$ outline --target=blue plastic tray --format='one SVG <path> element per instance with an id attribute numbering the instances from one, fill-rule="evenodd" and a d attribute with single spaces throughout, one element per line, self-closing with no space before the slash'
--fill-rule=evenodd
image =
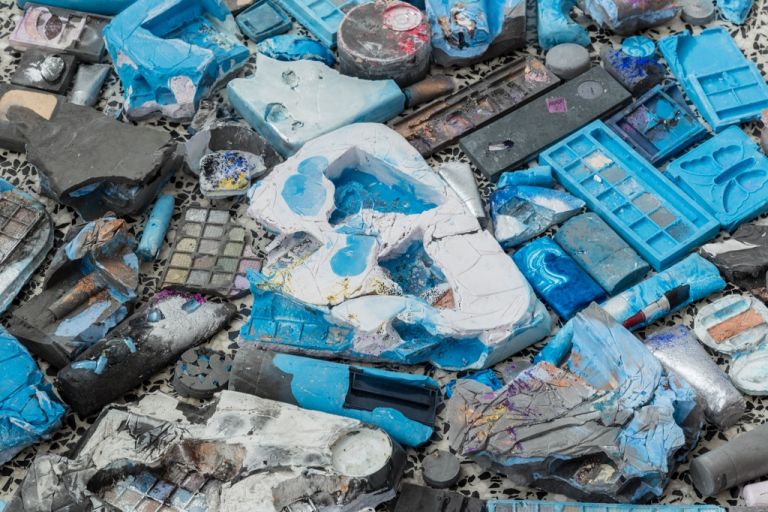
<path id="1" fill-rule="evenodd" d="M 581 198 L 659 272 L 682 258 L 695 247 L 715 236 L 719 230 L 719 223 L 705 210 L 692 201 L 667 178 L 645 160 L 601 121 L 595 121 L 543 152 L 540 158 L 541 162 L 552 166 L 559 182 L 575 195 Z"/>
<path id="2" fill-rule="evenodd" d="M 256 3 L 238 15 L 235 19 L 241 31 L 250 39 L 257 43 L 269 38 L 289 31 L 292 27 L 292 23 L 289 17 L 282 11 L 270 0 L 261 0 Z"/>
<path id="3" fill-rule="evenodd" d="M 768 157 L 761 153 L 758 147 L 740 128 L 733 125 L 669 164 L 666 173 L 678 186 L 713 215 L 727 231 L 732 231 L 740 224 L 755 217 L 768 210 Z"/>
<path id="4" fill-rule="evenodd" d="M 723 508 L 712 505 L 672 505 L 668 504 L 646 505 L 622 504 L 611 504 L 567 502 L 525 500 L 493 500 L 488 502 L 488 512 L 726 512 Z"/>
<path id="5" fill-rule="evenodd" d="M 672 72 L 683 85 L 689 97 L 693 101 L 700 113 L 716 132 L 730 125 L 758 119 L 762 110 L 768 108 L 768 87 L 756 65 L 744 56 L 726 29 L 719 27 L 703 30 L 697 37 L 685 32 L 662 39 L 658 44 L 659 48 Z"/>
<path id="6" fill-rule="evenodd" d="M 325 45 L 331 48 L 336 48 L 336 32 L 347 11 L 363 2 L 360 0 L 278 0 L 280 6 L 287 11 Z"/>
<path id="7" fill-rule="evenodd" d="M 611 128 L 624 140 L 630 144 L 639 154 L 653 164 L 658 164 L 679 153 L 706 136 L 707 131 L 687 105 L 682 92 L 674 82 L 664 86 L 655 86 L 631 105 L 610 118 L 606 123 Z"/>

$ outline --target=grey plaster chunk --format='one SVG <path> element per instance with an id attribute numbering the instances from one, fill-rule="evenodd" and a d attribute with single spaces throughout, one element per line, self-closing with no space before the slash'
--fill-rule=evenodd
<path id="1" fill-rule="evenodd" d="M 95 422 L 71 458 L 44 454 L 37 458 L 5 512 L 34 512 L 60 510 L 84 511 L 122 509 L 121 494 L 129 488 L 139 495 L 138 501 L 150 493 L 139 483 L 175 480 L 168 476 L 191 474 L 200 482 L 194 491 L 208 512 L 283 512 L 287 510 L 309 510 L 321 512 L 357 511 L 393 499 L 405 464 L 405 452 L 381 430 L 367 426 L 356 420 L 334 416 L 231 391 L 223 391 L 203 410 L 163 394 L 152 394 L 127 407 L 106 409 Z"/>
<path id="2" fill-rule="evenodd" d="M 586 48 L 580 45 L 572 43 L 563 43 L 554 47 L 547 52 L 545 62 L 547 67 L 555 74 L 559 77 L 566 80 L 571 79 L 589 70 L 591 64 L 589 53 Z"/>
<path id="3" fill-rule="evenodd" d="M 681 17 L 684 22 L 693 25 L 705 25 L 713 21 L 716 16 L 715 6 L 713 0 L 683 0 L 682 5 Z"/>
<path id="4" fill-rule="evenodd" d="M 566 221 L 555 234 L 554 239 L 610 296 L 621 292 L 640 281 L 651 269 L 650 265 L 641 258 L 622 238 L 595 213 L 588 212 Z"/>

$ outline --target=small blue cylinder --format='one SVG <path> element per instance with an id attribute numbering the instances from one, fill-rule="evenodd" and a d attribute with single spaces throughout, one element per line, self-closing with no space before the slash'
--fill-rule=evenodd
<path id="1" fill-rule="evenodd" d="M 499 189 L 510 186 L 528 186 L 553 187 L 553 183 L 552 167 L 546 166 L 538 166 L 526 169 L 503 173 L 496 184 Z"/>
<path id="2" fill-rule="evenodd" d="M 150 261 L 154 260 L 159 252 L 164 240 L 170 224 L 174 209 L 175 203 L 174 197 L 169 194 L 163 194 L 157 200 L 153 208 L 142 235 L 137 251 L 136 251 L 140 258 L 145 261 Z"/>

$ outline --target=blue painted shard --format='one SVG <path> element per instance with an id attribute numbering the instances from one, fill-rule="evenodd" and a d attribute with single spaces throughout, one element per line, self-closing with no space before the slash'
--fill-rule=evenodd
<path id="1" fill-rule="evenodd" d="M 650 271 L 650 266 L 594 212 L 588 212 L 569 220 L 560 227 L 554 236 L 554 240 L 567 253 L 610 295 L 614 295 L 635 284 Z"/>
<path id="2" fill-rule="evenodd" d="M 361 2 L 361 0 L 278 0 L 278 4 L 326 46 L 333 49 L 336 45 L 336 34 L 346 12 Z"/>
<path id="3" fill-rule="evenodd" d="M 539 296 L 565 321 L 593 302 L 599 302 L 605 299 L 605 294 L 602 288 L 587 274 L 579 266 L 571 257 L 550 238 L 540 238 L 524 246 L 513 255 L 513 259 Z"/>
<path id="4" fill-rule="evenodd" d="M 576 5 L 576 0 L 538 0 L 538 37 L 539 45 L 542 49 L 547 50 L 559 44 L 568 43 L 578 44 L 585 47 L 589 46 L 591 42 L 587 30 L 571 19 L 570 12 Z"/>
<path id="5" fill-rule="evenodd" d="M 621 35 L 627 35 L 634 34 L 641 30 L 663 24 L 675 18 L 680 13 L 680 8 L 676 0 L 653 0 L 641 2 L 633 0 L 578 0 L 580 8 L 600 26 Z"/>
<path id="6" fill-rule="evenodd" d="M 462 380 L 473 380 L 481 383 L 494 391 L 496 391 L 504 386 L 504 382 L 499 378 L 493 368 L 470 373 L 457 379 L 453 379 L 446 384 L 444 388 L 444 394 L 447 399 L 451 397 L 453 393 L 453 389 L 457 383 Z"/>
<path id="7" fill-rule="evenodd" d="M 249 51 L 237 38 L 238 29 L 229 10 L 221 0 L 139 0 L 114 18 L 103 32 L 107 47 L 126 94 L 124 107 L 128 116 L 138 120 L 158 113 L 175 120 L 187 120 L 192 118 L 201 100 L 210 94 L 217 85 L 244 65 L 249 56 Z"/>
<path id="8" fill-rule="evenodd" d="M 666 75 L 666 69 L 654 55 L 647 56 L 643 55 L 632 55 L 626 52 L 624 48 L 614 48 L 608 44 L 601 48 L 600 55 L 605 69 L 628 90 L 635 95 L 643 94 L 656 85 L 662 82 Z"/>
<path id="9" fill-rule="evenodd" d="M 239 78 L 231 81 L 228 86 L 228 97 L 236 111 L 280 153 L 284 156 L 292 155 L 307 141 L 346 125 L 357 122 L 385 122 L 401 113 L 405 104 L 405 96 L 393 80 L 369 81 L 343 75 L 322 63 L 305 60 L 290 62 L 283 62 L 258 54 L 255 75 L 248 78 Z"/>
<path id="10" fill-rule="evenodd" d="M 704 208 L 691 199 L 612 131 L 601 121 L 595 121 L 543 152 L 540 159 L 553 167 L 559 182 L 570 191 L 585 201 L 590 209 L 597 213 L 658 271 L 666 268 L 682 258 L 694 248 L 715 236 L 719 230 L 719 224 Z"/>
<path id="11" fill-rule="evenodd" d="M 258 0 L 256 3 L 241 13 L 235 18 L 238 26 L 245 35 L 250 39 L 258 43 L 270 37 L 285 33 L 291 29 L 292 25 L 290 18 L 279 9 L 274 4 L 271 0 Z"/>
<path id="12" fill-rule="evenodd" d="M 614 512 L 727 512 L 724 508 L 713 505 L 674 505 L 665 503 L 649 505 L 617 504 L 612 504 L 608 507 L 605 503 L 561 502 L 529 500 L 492 500 L 487 502 L 488 512 L 560 512 L 564 511 L 575 512 L 602 512 L 609 507 Z"/>
<path id="13" fill-rule="evenodd" d="M 65 8 L 88 13 L 93 13 L 111 16 L 118 14 L 137 0 L 36 0 L 32 2 L 28 0 L 17 0 L 18 6 L 22 8 L 28 3 Z"/>
<path id="14" fill-rule="evenodd" d="M 432 30 L 433 57 L 436 63 L 443 66 L 464 65 L 480 59 L 509 53 L 513 50 L 524 47 L 526 43 L 526 2 L 522 0 L 426 0 L 426 10 Z"/>
<path id="15" fill-rule="evenodd" d="M 726 129 L 674 161 L 668 165 L 666 172 L 679 187 L 711 213 L 720 223 L 725 230 L 732 231 L 740 224 L 751 219 L 768 210 L 768 159 L 754 142 L 737 125 Z"/>
<path id="16" fill-rule="evenodd" d="M 661 496 L 677 465 L 697 442 L 703 423 L 703 415 L 693 389 L 678 376 L 666 372 L 660 363 L 639 340 L 596 305 L 592 305 L 569 321 L 552 341 L 559 346 L 497 392 L 473 381 L 460 381 L 447 405 L 451 447 L 460 455 L 470 457 L 508 476 L 518 485 L 533 486 L 586 501 L 643 502 Z"/>
<path id="17" fill-rule="evenodd" d="M 380 427 L 400 443 L 409 446 L 418 446 L 427 442 L 433 434 L 437 407 L 440 400 L 439 384 L 430 377 L 356 366 L 263 350 L 250 344 L 240 348 L 235 357 L 230 377 L 229 390 L 253 394 L 263 398 L 290 403 L 308 409 L 356 419 Z"/>
<path id="18" fill-rule="evenodd" d="M 674 82 L 664 86 L 656 86 L 623 110 L 610 118 L 606 123 L 610 127 L 642 156 L 654 165 L 659 164 L 681 152 L 707 135 L 707 131 L 687 105 L 682 92 Z"/>
<path id="19" fill-rule="evenodd" d="M 719 131 L 728 126 L 759 119 L 762 111 L 768 107 L 768 87 L 755 63 L 747 59 L 724 27 L 714 27 L 704 30 L 695 37 L 686 31 L 662 39 L 658 44 L 660 50 L 673 74 L 683 86 L 688 96 L 693 102 L 702 116 L 715 131 Z"/>
<path id="20" fill-rule="evenodd" d="M 561 223 L 580 212 L 584 205 L 583 201 L 565 192 L 541 187 L 519 186 L 508 186 L 497 190 L 490 196 L 490 210 L 494 228 L 494 235 L 504 248 L 514 247 L 537 236 L 553 225 Z"/>
<path id="21" fill-rule="evenodd" d="M 301 60 L 309 60 L 322 62 L 332 68 L 335 64 L 336 60 L 334 54 L 327 47 L 316 41 L 308 38 L 289 34 L 283 34 L 265 40 L 258 45 L 258 52 L 265 55 L 270 58 L 287 62 Z"/>
<path id="22" fill-rule="evenodd" d="M 544 165 L 502 173 L 499 178 L 497 184 L 497 189 L 501 189 L 510 186 L 531 186 L 552 188 L 554 184 L 551 166 Z"/>
<path id="23" fill-rule="evenodd" d="M 739 25 L 744 24 L 750 12 L 754 2 L 754 0 L 716 0 L 717 5 L 723 18 L 732 23 L 739 24 Z"/>
<path id="24" fill-rule="evenodd" d="M 59 401 L 34 360 L 27 351 L 4 327 L 0 326 L 0 394 L 0 465 L 4 464 L 25 448 L 47 437 L 60 427 L 66 408 Z"/>
<path id="25" fill-rule="evenodd" d="M 602 304 L 605 310 L 628 329 L 635 330 L 646 326 L 692 303 L 724 289 L 726 284 L 715 266 L 697 254 L 693 254 L 666 270 L 652 276 Z"/>

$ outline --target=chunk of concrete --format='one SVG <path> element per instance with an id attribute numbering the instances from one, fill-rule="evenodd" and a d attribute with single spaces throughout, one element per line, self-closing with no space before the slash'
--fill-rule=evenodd
<path id="1" fill-rule="evenodd" d="M 650 265 L 645 261 L 595 213 L 588 212 L 566 221 L 554 235 L 554 240 L 567 253 L 611 296 L 621 292 L 640 281 L 651 269 Z"/>

